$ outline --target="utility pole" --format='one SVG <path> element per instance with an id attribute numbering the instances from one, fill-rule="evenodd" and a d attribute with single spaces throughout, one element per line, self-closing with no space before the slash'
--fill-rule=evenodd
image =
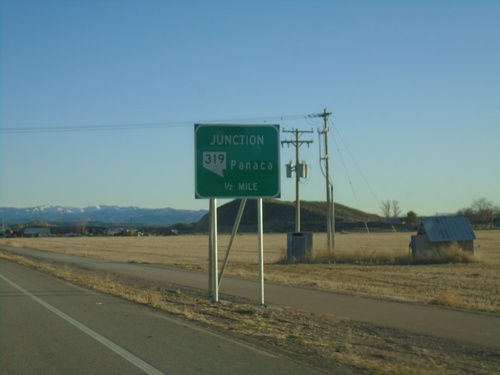
<path id="1" fill-rule="evenodd" d="M 335 215 L 334 210 L 333 187 L 330 176 L 329 156 L 328 147 L 328 117 L 332 113 L 327 111 L 326 107 L 322 114 L 316 115 L 319 117 L 323 117 L 324 121 L 324 127 L 322 131 L 317 132 L 324 135 L 324 141 L 325 153 L 324 157 L 320 157 L 320 162 L 325 159 L 325 169 L 326 189 L 327 211 L 327 245 L 329 253 L 333 255 L 334 244 L 335 246 Z"/>
<path id="2" fill-rule="evenodd" d="M 289 145 L 291 144 L 295 146 L 296 150 L 296 161 L 295 166 L 290 162 L 287 166 L 287 177 L 291 177 L 292 172 L 295 171 L 296 185 L 296 202 L 295 225 L 295 232 L 300 232 L 300 177 L 307 178 L 308 176 L 308 166 L 304 163 L 300 163 L 300 158 L 299 149 L 302 144 L 306 144 L 308 145 L 314 142 L 311 140 L 300 140 L 300 136 L 304 133 L 313 133 L 313 130 L 307 131 L 301 131 L 297 129 L 293 129 L 291 130 L 283 130 L 283 133 L 295 133 L 295 140 L 287 140 L 281 141 L 282 145 L 285 144 Z"/>

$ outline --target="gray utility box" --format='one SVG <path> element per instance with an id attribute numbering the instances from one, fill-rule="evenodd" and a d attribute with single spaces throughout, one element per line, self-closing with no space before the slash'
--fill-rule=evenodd
<path id="1" fill-rule="evenodd" d="M 311 254 L 313 246 L 313 232 L 292 232 L 287 234 L 287 260 L 291 261 L 294 259 L 304 259 Z"/>

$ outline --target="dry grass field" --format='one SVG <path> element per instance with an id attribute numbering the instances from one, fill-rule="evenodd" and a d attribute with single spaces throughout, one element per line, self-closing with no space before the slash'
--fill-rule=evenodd
<path id="1" fill-rule="evenodd" d="M 288 264 L 284 262 L 287 245 L 287 234 L 264 234 L 265 278 L 268 282 L 322 289 L 335 292 L 370 296 L 380 298 L 435 304 L 466 309 L 500 313 L 500 231 L 478 231 L 474 257 L 462 257 L 465 262 L 454 262 L 455 257 L 443 263 L 431 264 L 413 264 L 409 262 L 408 245 L 411 233 L 365 233 L 335 234 L 335 257 L 329 261 L 325 250 L 326 234 L 321 233 L 314 234 L 314 257 L 321 260 L 298 264 Z M 0 239 L 0 245 L 22 247 L 116 261 L 155 264 L 197 271 L 206 272 L 208 268 L 208 236 L 203 235 L 164 237 L 93 237 Z M 225 275 L 251 279 L 258 279 L 258 267 L 257 234 L 241 234 L 235 239 Z M 224 259 L 230 235 L 219 235 L 219 261 Z"/>

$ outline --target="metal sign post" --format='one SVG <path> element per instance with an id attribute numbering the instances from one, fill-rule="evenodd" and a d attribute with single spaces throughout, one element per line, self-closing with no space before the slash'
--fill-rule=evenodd
<path id="1" fill-rule="evenodd" d="M 264 265 L 263 254 L 263 215 L 262 198 L 258 198 L 257 204 L 258 208 L 258 236 L 259 258 L 259 267 L 260 289 L 260 305 L 263 306 L 265 305 L 264 298 L 264 268 L 263 263 Z"/>
<path id="2" fill-rule="evenodd" d="M 212 302 L 219 302 L 218 279 L 218 256 L 217 245 L 218 247 L 217 238 L 217 208 L 216 199 L 210 199 L 210 252 L 211 264 L 209 264 L 211 271 L 209 274 L 209 281 L 211 293 L 211 298 Z"/>

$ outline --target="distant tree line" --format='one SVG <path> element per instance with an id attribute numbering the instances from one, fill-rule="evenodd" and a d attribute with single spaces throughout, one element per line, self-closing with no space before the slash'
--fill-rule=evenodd
<path id="1" fill-rule="evenodd" d="M 500 226 L 500 207 L 495 205 L 493 202 L 484 198 L 480 198 L 473 201 L 472 204 L 468 207 L 458 210 L 457 214 L 467 216 L 473 225 L 483 225 L 487 227 Z M 380 209 L 383 217 L 387 220 L 401 218 L 401 210 L 397 200 L 388 200 L 381 202 Z M 406 223 L 418 225 L 419 221 L 418 215 L 412 210 L 407 213 L 405 220 Z"/>
<path id="2" fill-rule="evenodd" d="M 493 227 L 496 222 L 500 221 L 500 207 L 495 205 L 492 201 L 488 200 L 485 198 L 481 198 L 474 200 L 470 206 L 459 210 L 456 214 L 467 216 L 473 225 L 484 225 L 488 227 Z"/>
<path id="3" fill-rule="evenodd" d="M 397 200 L 386 200 L 381 203 L 381 207 L 382 214 L 386 219 L 390 219 L 392 217 L 396 219 L 400 217 L 402 211 Z"/>
<path id="4" fill-rule="evenodd" d="M 417 227 L 420 223 L 420 219 L 418 217 L 417 213 L 412 210 L 406 213 L 406 217 L 402 217 L 402 211 L 397 200 L 386 200 L 381 203 L 380 208 L 383 216 L 387 221 L 394 220 L 399 221 L 403 224 L 410 224 Z"/>

